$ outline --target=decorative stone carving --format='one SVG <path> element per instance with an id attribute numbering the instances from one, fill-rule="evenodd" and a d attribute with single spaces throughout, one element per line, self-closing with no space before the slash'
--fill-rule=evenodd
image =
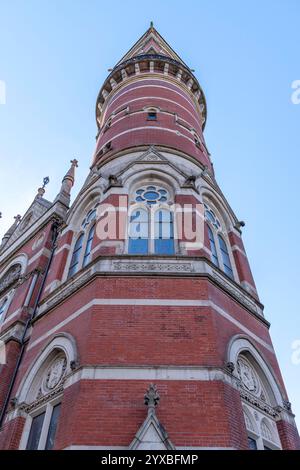
<path id="1" fill-rule="evenodd" d="M 21 275 L 21 272 L 22 266 L 18 263 L 10 267 L 9 269 L 0 280 L 0 294 L 11 286 L 19 279 Z"/>
<path id="2" fill-rule="evenodd" d="M 62 356 L 55 359 L 55 360 L 50 366 L 48 370 L 45 382 L 45 387 L 50 391 L 54 389 L 60 382 L 65 373 L 67 362 L 65 357 Z"/>
<path id="3" fill-rule="evenodd" d="M 273 438 L 272 433 L 270 429 L 264 420 L 263 422 L 262 420 L 261 427 L 262 436 L 270 441 L 273 441 Z"/>
<path id="4" fill-rule="evenodd" d="M 150 384 L 150 385 L 144 397 L 144 402 L 145 404 L 148 408 L 148 412 L 155 412 L 155 407 L 157 406 L 160 399 L 156 386 L 154 384 Z"/>
<path id="5" fill-rule="evenodd" d="M 235 371 L 235 366 L 233 362 L 227 362 L 226 365 L 226 369 L 231 373 L 233 373 L 234 369 Z"/>
<path id="6" fill-rule="evenodd" d="M 259 382 L 257 376 L 255 372 L 248 362 L 247 363 L 244 359 L 240 358 L 237 362 L 237 370 L 242 383 L 244 387 L 250 391 L 255 394 L 258 392 L 259 388 Z"/>
<path id="7" fill-rule="evenodd" d="M 240 385 L 239 389 L 241 397 L 242 398 L 248 403 L 256 407 L 260 410 L 264 412 L 272 417 L 277 417 L 280 411 L 274 408 L 261 400 L 250 392 L 248 391 Z"/>
<path id="8" fill-rule="evenodd" d="M 152 153 L 148 155 L 143 158 L 143 161 L 162 161 L 160 157 L 157 155 L 153 153 Z"/>
<path id="9" fill-rule="evenodd" d="M 254 431 L 254 428 L 252 423 L 248 415 L 246 415 L 248 414 L 244 412 L 244 416 L 246 427 L 249 431 L 250 430 Z"/>
<path id="10" fill-rule="evenodd" d="M 142 272 L 192 272 L 193 270 L 191 263 L 161 263 L 141 262 L 143 263 L 133 262 L 134 263 L 117 261 L 113 263 L 113 268 L 115 271 Z"/>
<path id="11" fill-rule="evenodd" d="M 283 401 L 284 408 L 288 411 L 291 411 L 291 404 L 290 402 L 285 400 L 286 401 Z"/>

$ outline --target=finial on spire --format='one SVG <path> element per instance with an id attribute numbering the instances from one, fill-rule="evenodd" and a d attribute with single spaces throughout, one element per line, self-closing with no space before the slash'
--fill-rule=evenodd
<path id="1" fill-rule="evenodd" d="M 153 21 L 150 21 L 150 28 L 153 28 L 154 26 L 154 25 Z"/>
<path id="2" fill-rule="evenodd" d="M 148 408 L 148 414 L 154 414 L 155 412 L 155 407 L 157 406 L 160 399 L 157 389 L 155 384 L 150 384 L 150 385 L 144 397 L 144 402 L 145 404 Z"/>
<path id="3" fill-rule="evenodd" d="M 42 198 L 44 196 L 45 192 L 45 186 L 49 183 L 50 179 L 47 175 L 46 177 L 43 178 L 43 183 L 42 187 L 38 188 L 37 195 L 36 194 L 36 199 Z"/>
<path id="4" fill-rule="evenodd" d="M 41 187 L 45 188 L 45 186 L 49 183 L 50 179 L 49 176 L 47 176 L 43 178 L 43 186 Z"/>
<path id="5" fill-rule="evenodd" d="M 72 164 L 72 167 L 76 167 L 77 169 L 78 165 L 78 160 L 74 158 L 74 159 L 69 162 Z"/>

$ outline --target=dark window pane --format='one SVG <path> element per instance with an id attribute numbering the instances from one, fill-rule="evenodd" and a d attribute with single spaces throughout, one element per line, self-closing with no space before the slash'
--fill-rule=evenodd
<path id="1" fill-rule="evenodd" d="M 221 236 L 220 235 L 218 236 L 220 249 L 221 250 L 224 267 L 224 271 L 227 275 L 233 279 L 233 272 L 229 256 L 226 244 Z"/>
<path id="2" fill-rule="evenodd" d="M 4 312 L 6 306 L 7 300 L 6 298 L 0 305 L 0 319 L 1 317 Z"/>
<path id="3" fill-rule="evenodd" d="M 57 404 L 59 405 L 54 406 L 52 412 L 48 433 L 45 449 L 47 450 L 51 450 L 53 448 L 55 437 L 58 421 L 60 412 L 61 404 Z"/>
<path id="4" fill-rule="evenodd" d="M 76 273 L 78 269 L 78 265 L 81 251 L 82 247 L 83 238 L 83 234 L 81 234 L 78 239 L 74 247 L 74 249 L 70 265 L 68 276 L 68 278 L 75 274 Z"/>
<path id="5" fill-rule="evenodd" d="M 219 267 L 219 263 L 217 253 L 215 242 L 212 230 L 211 229 L 208 225 L 208 232 L 210 244 L 211 255 L 211 259 L 214 264 Z"/>
<path id="6" fill-rule="evenodd" d="M 90 256 L 92 245 L 95 229 L 95 224 L 90 230 L 88 236 L 88 240 L 87 240 L 85 252 L 83 262 L 83 267 L 87 265 L 90 260 Z"/>
<path id="7" fill-rule="evenodd" d="M 148 112 L 148 118 L 146 119 L 151 120 L 155 120 L 157 119 L 157 115 L 156 112 Z"/>
<path id="8" fill-rule="evenodd" d="M 32 421 L 31 426 L 30 432 L 26 448 L 28 450 L 37 450 L 41 434 L 44 419 L 45 415 L 45 411 L 44 413 L 34 417 Z"/>
<path id="9" fill-rule="evenodd" d="M 257 450 L 257 445 L 256 440 L 250 437 L 248 437 L 248 448 L 251 450 Z"/>
<path id="10" fill-rule="evenodd" d="M 270 448 L 269 447 L 264 445 L 264 450 L 274 450 Z"/>

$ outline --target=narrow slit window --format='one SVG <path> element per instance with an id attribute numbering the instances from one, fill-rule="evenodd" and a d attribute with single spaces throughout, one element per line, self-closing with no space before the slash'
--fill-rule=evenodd
<path id="1" fill-rule="evenodd" d="M 69 278 L 75 274 L 78 271 L 79 265 L 80 256 L 82 248 L 84 234 L 82 233 L 77 240 L 76 244 L 75 245 L 71 261 L 69 270 L 68 277 Z"/>
<path id="2" fill-rule="evenodd" d="M 174 234 L 173 213 L 165 209 L 156 211 L 155 216 L 155 233 L 154 250 L 155 254 L 162 254 L 169 255 L 174 254 Z"/>
<path id="3" fill-rule="evenodd" d="M 83 260 L 83 267 L 87 265 L 89 263 L 91 256 L 91 252 L 92 246 L 95 230 L 95 224 L 94 224 L 89 231 L 88 236 L 87 242 L 86 243 L 86 247 Z"/>
<path id="4" fill-rule="evenodd" d="M 223 263 L 224 267 L 224 271 L 227 275 L 233 279 L 234 278 L 231 264 L 227 247 L 225 242 L 221 236 L 222 235 L 218 235 L 219 245 L 222 256 Z"/>
<path id="5" fill-rule="evenodd" d="M 207 229 L 208 227 L 209 243 L 210 241 L 211 258 L 212 262 L 218 267 L 219 267 L 219 263 L 218 258 L 215 241 L 212 229 L 211 229 L 208 224 Z"/>
<path id="6" fill-rule="evenodd" d="M 49 426 L 46 443 L 45 450 L 51 450 L 53 449 L 56 432 L 58 423 L 59 416 L 60 414 L 61 404 L 57 404 L 57 405 L 53 407 L 52 413 Z"/>
<path id="7" fill-rule="evenodd" d="M 4 314 L 7 303 L 7 299 L 5 298 L 4 300 L 0 302 L 0 320 L 1 322 L 1 318 L 3 315 Z"/>
<path id="8" fill-rule="evenodd" d="M 147 210 L 137 209 L 132 213 L 130 217 L 129 232 L 129 243 L 128 252 L 131 254 L 148 254 L 149 238 L 149 219 Z"/>
<path id="9" fill-rule="evenodd" d="M 41 435 L 45 416 L 45 412 L 44 412 L 34 417 L 33 417 L 32 421 L 28 440 L 26 448 L 26 450 L 37 450 L 38 448 Z"/>

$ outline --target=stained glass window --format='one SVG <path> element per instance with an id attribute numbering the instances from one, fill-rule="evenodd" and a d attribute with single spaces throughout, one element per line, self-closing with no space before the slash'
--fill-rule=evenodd
<path id="1" fill-rule="evenodd" d="M 135 200 L 137 202 L 144 202 L 148 204 L 150 206 L 157 203 L 167 202 L 169 198 L 168 192 L 164 189 L 151 185 L 152 186 L 147 186 L 143 188 L 141 188 L 136 191 L 136 195 Z"/>

